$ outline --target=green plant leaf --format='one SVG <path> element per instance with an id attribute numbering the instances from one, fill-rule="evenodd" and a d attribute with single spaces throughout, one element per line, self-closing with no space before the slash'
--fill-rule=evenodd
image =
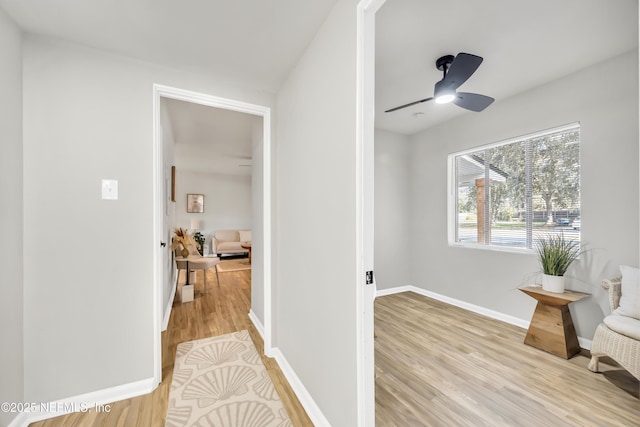
<path id="1" fill-rule="evenodd" d="M 537 244 L 538 259 L 544 274 L 559 276 L 563 276 L 573 261 L 577 259 L 581 254 L 585 252 L 585 245 L 580 243 L 577 239 L 565 240 L 564 233 L 558 234 L 548 234 L 538 239 Z"/>

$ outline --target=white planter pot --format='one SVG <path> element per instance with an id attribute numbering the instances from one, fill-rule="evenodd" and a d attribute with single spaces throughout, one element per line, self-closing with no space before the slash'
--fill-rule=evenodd
<path id="1" fill-rule="evenodd" d="M 564 276 L 555 276 L 551 275 L 543 274 L 542 282 L 542 286 L 543 290 L 550 292 L 559 293 L 563 293 L 565 289 L 565 280 Z"/>

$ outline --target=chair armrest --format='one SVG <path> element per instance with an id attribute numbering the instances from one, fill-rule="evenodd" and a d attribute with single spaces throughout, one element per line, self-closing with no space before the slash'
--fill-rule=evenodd
<path id="1" fill-rule="evenodd" d="M 610 307 L 612 311 L 618 308 L 621 295 L 621 277 L 617 277 L 612 279 L 606 279 L 602 281 L 602 287 L 608 291 L 609 297 Z"/>

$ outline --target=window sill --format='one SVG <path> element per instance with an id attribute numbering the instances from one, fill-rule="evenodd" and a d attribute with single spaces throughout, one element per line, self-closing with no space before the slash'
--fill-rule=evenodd
<path id="1" fill-rule="evenodd" d="M 468 249 L 475 249 L 487 251 L 502 252 L 522 254 L 534 254 L 536 253 L 535 249 L 520 248 L 503 246 L 474 244 L 464 243 L 449 242 L 449 246 L 452 247 Z"/>

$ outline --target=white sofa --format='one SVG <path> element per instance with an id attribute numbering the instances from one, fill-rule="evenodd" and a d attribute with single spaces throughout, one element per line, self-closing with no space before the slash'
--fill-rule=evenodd
<path id="1" fill-rule="evenodd" d="M 212 240 L 212 251 L 219 256 L 223 254 L 248 254 L 249 250 L 241 247 L 241 244 L 245 242 L 251 242 L 251 230 L 218 230 L 214 232 Z"/>
<path id="2" fill-rule="evenodd" d="M 592 357 L 588 367 L 592 372 L 598 372 L 599 358 L 603 356 L 609 356 L 627 370 L 635 377 L 640 379 L 640 286 L 639 273 L 637 268 L 626 266 L 621 266 L 622 277 L 603 281 L 603 287 L 609 291 L 609 300 L 612 313 L 604 318 L 603 322 L 597 328 L 592 343 L 591 353 Z"/>

